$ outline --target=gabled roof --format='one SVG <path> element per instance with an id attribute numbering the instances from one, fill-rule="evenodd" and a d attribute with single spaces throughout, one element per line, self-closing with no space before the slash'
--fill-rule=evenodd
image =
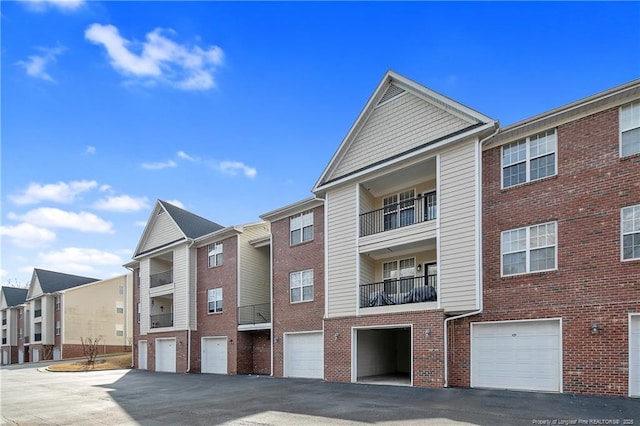
<path id="1" fill-rule="evenodd" d="M 36 278 L 40 285 L 43 294 L 54 293 L 70 288 L 98 281 L 100 279 L 62 273 L 40 269 L 34 269 L 34 278 Z M 32 280 L 32 286 L 33 284 L 33 278 Z"/>
<path id="2" fill-rule="evenodd" d="M 23 304 L 26 300 L 28 290 L 26 289 L 11 287 L 2 287 L 3 296 L 6 303 L 7 307 L 11 307 Z"/>
<path id="3" fill-rule="evenodd" d="M 324 200 L 316 197 L 309 197 L 307 198 L 260 215 L 260 218 L 267 221 L 272 222 L 300 213 L 307 211 L 324 204 Z"/>
<path id="4" fill-rule="evenodd" d="M 176 224 L 188 239 L 194 239 L 219 230 L 223 228 L 223 226 L 190 212 L 175 206 L 165 201 L 158 200 L 165 210 L 173 219 Z"/>
<path id="5" fill-rule="evenodd" d="M 450 139 L 454 139 L 465 136 L 473 131 L 481 131 L 485 125 L 497 125 L 497 121 L 466 106 L 436 92 L 401 75 L 390 70 L 387 71 L 330 161 L 313 188 L 312 192 L 317 192 L 328 183 L 343 179 L 353 173 L 360 172 L 361 170 L 354 171 L 345 175 L 338 173 L 338 177 L 334 175 L 340 164 L 354 142 L 376 108 L 405 93 L 409 93 L 421 99 L 430 105 L 457 117 L 460 123 L 464 123 L 458 131 L 441 137 L 436 140 L 425 140 L 423 144 L 413 149 L 420 149 L 436 143 L 445 143 Z M 402 156 L 406 153 L 397 153 L 391 160 Z"/>

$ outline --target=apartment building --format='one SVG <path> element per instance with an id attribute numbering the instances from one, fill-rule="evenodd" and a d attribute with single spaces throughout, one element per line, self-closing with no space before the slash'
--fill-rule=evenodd
<path id="1" fill-rule="evenodd" d="M 22 306 L 25 302 L 27 294 L 27 289 L 8 287 L 2 287 L 0 293 L 0 297 L 1 337 L 1 361 L 2 365 L 20 363 L 24 362 L 24 351 L 20 352 L 19 343 L 22 337 L 24 331 L 22 321 Z"/>
<path id="2" fill-rule="evenodd" d="M 481 239 L 481 140 L 497 130 L 496 121 L 389 70 L 385 75 L 315 185 L 313 192 L 325 201 L 326 276 L 324 334 L 325 379 L 332 381 L 376 383 L 390 381 L 400 384 L 441 388 L 444 384 L 444 329 L 446 316 L 472 312 L 480 307 Z"/>
<path id="3" fill-rule="evenodd" d="M 323 322 L 325 304 L 324 293 L 324 205 L 323 199 L 309 198 L 261 215 L 262 219 L 270 223 L 272 260 L 271 267 L 273 303 L 273 368 L 272 375 L 278 377 L 297 377 L 322 379 L 324 375 L 324 345 Z"/>
<path id="4" fill-rule="evenodd" d="M 483 305 L 480 313 L 466 318 L 451 320 L 449 327 L 449 385 L 457 386 L 613 395 L 640 396 L 640 79 L 502 128 L 482 145 L 483 200 Z"/>
<path id="5" fill-rule="evenodd" d="M 130 274 L 104 280 L 38 269 L 34 269 L 22 313 L 23 322 L 20 324 L 24 331 L 22 341 L 18 340 L 18 352 L 23 351 L 23 356 L 31 362 L 78 357 L 84 356 L 81 339 L 90 338 L 100 338 L 100 353 L 118 352 L 130 349 L 132 322 L 130 305 L 132 297 L 132 278 Z"/>

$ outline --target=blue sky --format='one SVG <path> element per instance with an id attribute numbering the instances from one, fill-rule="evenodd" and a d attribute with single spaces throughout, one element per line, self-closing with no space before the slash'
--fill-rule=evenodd
<path id="1" fill-rule="evenodd" d="M 1 284 L 27 283 L 34 267 L 101 278 L 126 273 L 121 265 L 129 261 L 156 199 L 167 200 L 225 226 L 253 222 L 260 214 L 310 196 L 312 187 L 388 68 L 489 116 L 506 125 L 640 77 L 640 3 L 411 2 L 407 3 L 367 2 L 133 2 L 68 0 L 1 2 L 1 243 Z"/>

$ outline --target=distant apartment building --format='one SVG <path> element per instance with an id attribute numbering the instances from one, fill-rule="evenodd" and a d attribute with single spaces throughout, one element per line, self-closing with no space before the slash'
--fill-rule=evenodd
<path id="1" fill-rule="evenodd" d="M 2 287 L 0 294 L 0 301 L 1 331 L 2 335 L 1 346 L 1 361 L 2 365 L 13 364 L 24 361 L 24 352 L 20 352 L 19 347 L 19 342 L 23 337 L 24 330 L 23 319 L 23 311 L 22 307 L 25 302 L 27 294 L 27 289 L 8 287 Z"/>

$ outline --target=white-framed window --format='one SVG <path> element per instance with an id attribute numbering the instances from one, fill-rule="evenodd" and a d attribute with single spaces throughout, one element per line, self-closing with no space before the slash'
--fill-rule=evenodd
<path id="1" fill-rule="evenodd" d="M 620 115 L 619 119 L 620 123 L 620 153 L 621 157 L 624 157 L 640 153 L 640 100 L 631 104 L 625 105 L 620 108 Z"/>
<path id="2" fill-rule="evenodd" d="M 123 337 L 124 335 L 124 329 L 123 324 L 117 324 L 115 325 L 116 337 Z"/>
<path id="3" fill-rule="evenodd" d="M 623 208 L 622 207 L 621 214 L 622 252 L 622 260 L 633 260 L 640 259 L 640 204 Z"/>
<path id="4" fill-rule="evenodd" d="M 413 224 L 415 221 L 415 189 L 408 189 L 397 194 L 393 194 L 383 198 L 384 216 L 384 231 L 406 226 Z"/>
<path id="5" fill-rule="evenodd" d="M 141 315 L 141 304 L 142 303 L 138 302 L 137 307 L 137 322 L 140 323 Z"/>
<path id="6" fill-rule="evenodd" d="M 311 301 L 313 300 L 314 296 L 313 269 L 299 271 L 290 273 L 290 302 L 293 303 Z"/>
<path id="7" fill-rule="evenodd" d="M 124 314 L 124 306 L 122 302 L 116 301 L 116 314 Z"/>
<path id="8" fill-rule="evenodd" d="M 557 226 L 556 221 L 542 224 L 504 231 L 501 234 L 501 264 L 502 276 L 521 274 L 533 272 L 552 270 L 556 269 L 557 261 Z"/>
<path id="9" fill-rule="evenodd" d="M 223 263 L 223 243 L 214 243 L 208 245 L 208 267 L 210 268 L 222 265 Z"/>
<path id="10" fill-rule="evenodd" d="M 55 310 L 60 310 L 61 305 L 60 296 L 56 296 L 55 299 Z"/>
<path id="11" fill-rule="evenodd" d="M 290 244 L 293 245 L 303 242 L 313 240 L 313 211 L 309 211 L 290 217 Z"/>
<path id="12" fill-rule="evenodd" d="M 507 144 L 502 147 L 502 187 L 505 188 L 551 176 L 556 174 L 556 161 L 557 139 L 555 129 L 553 129 Z"/>
<path id="13" fill-rule="evenodd" d="M 383 262 L 383 271 L 384 291 L 389 294 L 395 294 L 399 292 L 404 293 L 409 291 L 414 287 L 415 267 L 415 258 L 408 258 L 397 261 Z"/>
<path id="14" fill-rule="evenodd" d="M 222 288 L 216 288 L 212 289 L 208 289 L 208 313 L 215 313 L 222 312 L 223 308 L 223 293 Z"/>
<path id="15" fill-rule="evenodd" d="M 60 321 L 56 321 L 55 328 L 55 333 L 56 335 L 60 335 L 61 330 L 61 326 Z"/>
<path id="16" fill-rule="evenodd" d="M 124 286 L 120 285 L 119 287 L 118 285 L 118 294 L 120 295 L 124 295 Z"/>

